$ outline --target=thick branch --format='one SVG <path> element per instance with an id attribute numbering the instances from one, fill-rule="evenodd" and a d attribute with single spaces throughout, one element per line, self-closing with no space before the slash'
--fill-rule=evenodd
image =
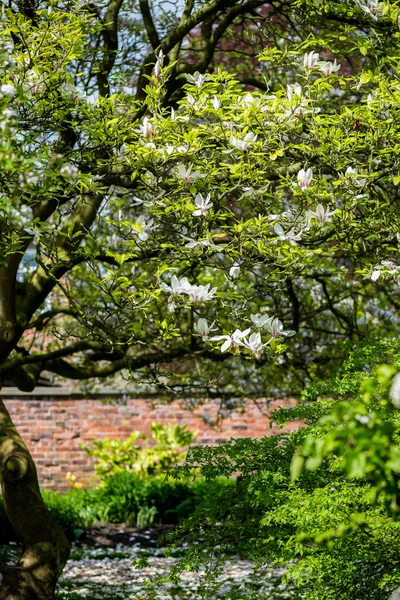
<path id="1" fill-rule="evenodd" d="M 97 364 L 79 365 L 68 362 L 62 359 L 53 360 L 43 363 L 43 369 L 69 379 L 80 380 L 85 380 L 93 378 L 102 378 L 110 376 L 125 368 L 131 371 L 135 371 L 147 366 L 154 364 L 169 362 L 174 359 L 184 357 L 191 354 L 187 348 L 172 349 L 168 352 L 148 352 L 142 356 L 134 357 L 125 356 L 108 364 Z"/>
<path id="2" fill-rule="evenodd" d="M 181 43 L 187 34 L 195 27 L 211 14 L 230 6 L 234 4 L 235 0 L 213 0 L 207 3 L 195 12 L 186 18 L 181 20 L 179 24 L 171 30 L 161 43 L 159 47 L 147 55 L 144 59 L 138 81 L 136 99 L 143 100 L 145 96 L 144 90 L 147 83 L 146 75 L 150 75 L 158 53 L 161 49 L 164 54 L 168 54 L 177 44 Z"/>
<path id="3" fill-rule="evenodd" d="M 51 320 L 55 317 L 62 314 L 73 316 L 77 316 L 78 314 L 68 304 L 64 305 L 57 306 L 50 310 L 44 312 L 39 315 L 35 320 L 30 322 L 25 329 L 35 329 L 39 331 Z"/>
<path id="4" fill-rule="evenodd" d="M 153 20 L 151 13 L 149 4 L 147 0 L 139 0 L 139 5 L 143 20 L 150 43 L 153 49 L 157 48 L 160 44 L 160 39 Z"/>
<path id="5" fill-rule="evenodd" d="M 237 17 L 246 13 L 257 7 L 262 6 L 265 2 L 258 0 L 250 0 L 249 2 L 242 4 L 238 4 L 229 10 L 217 27 L 213 30 L 209 39 L 205 45 L 202 58 L 199 67 L 202 72 L 206 70 L 213 58 L 216 46 L 226 32 L 228 28 L 234 21 Z"/>
<path id="6" fill-rule="evenodd" d="M 98 80 L 99 94 L 102 96 L 110 95 L 109 76 L 115 62 L 118 50 L 118 16 L 124 0 L 111 0 L 104 18 L 104 22 L 103 37 L 105 45 L 103 60 L 100 65 L 98 76 Z"/>
<path id="7" fill-rule="evenodd" d="M 23 355 L 7 360 L 0 368 L 0 377 L 5 375 L 22 366 L 37 363 L 43 363 L 57 359 L 62 357 L 71 356 L 76 353 L 88 350 L 103 351 L 104 353 L 104 358 L 106 358 L 105 349 L 101 343 L 88 340 L 84 340 L 71 344 L 53 351 L 42 354 Z"/>
<path id="8" fill-rule="evenodd" d="M 36 270 L 32 275 L 29 281 L 24 286 L 21 304 L 18 311 L 25 314 L 28 321 L 43 302 L 62 276 L 75 264 L 71 257 L 71 253 L 76 250 L 78 246 L 94 222 L 102 201 L 102 196 L 92 196 L 83 196 L 77 203 L 74 212 L 65 223 L 62 229 L 62 233 L 56 239 L 56 244 L 60 260 L 61 261 L 47 270 L 40 264 Z"/>

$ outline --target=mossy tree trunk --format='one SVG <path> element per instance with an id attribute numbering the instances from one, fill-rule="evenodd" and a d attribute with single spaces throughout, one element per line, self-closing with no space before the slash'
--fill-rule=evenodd
<path id="1" fill-rule="evenodd" d="M 23 547 L 23 553 L 16 566 L 0 565 L 1 580 L 0 593 L 0 600 L 54 600 L 56 583 L 69 556 L 70 545 L 64 533 L 53 519 L 45 505 L 40 492 L 35 465 L 31 456 L 15 427 L 4 404 L 0 400 L 0 479 L 5 509 Z"/>

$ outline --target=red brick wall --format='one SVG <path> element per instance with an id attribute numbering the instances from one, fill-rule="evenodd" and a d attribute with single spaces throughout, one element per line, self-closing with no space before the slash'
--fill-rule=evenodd
<path id="1" fill-rule="evenodd" d="M 132 399 L 124 403 L 105 404 L 99 399 L 76 398 L 72 399 L 61 397 L 43 399 L 38 397 L 8 398 L 4 392 L 5 403 L 18 429 L 36 461 L 41 486 L 59 489 L 68 487 L 65 475 L 69 472 L 76 476 L 77 480 L 87 484 L 95 481 L 91 461 L 87 454 L 80 448 L 81 444 L 105 437 L 115 437 L 126 438 L 134 431 L 139 431 L 147 435 L 152 422 L 185 424 L 191 429 L 199 432 L 195 443 L 206 444 L 213 444 L 235 437 L 252 436 L 257 437 L 277 432 L 275 424 L 270 428 L 270 410 L 284 403 L 281 401 L 250 403 L 245 413 L 232 412 L 229 417 L 223 420 L 220 427 L 210 427 L 207 423 L 207 417 L 215 420 L 218 410 L 218 403 L 208 402 L 192 412 L 184 408 L 176 401 L 171 404 L 154 407 L 144 400 Z M 297 429 L 298 423 L 289 425 L 293 429 Z M 286 406 L 294 402 L 285 401 Z"/>

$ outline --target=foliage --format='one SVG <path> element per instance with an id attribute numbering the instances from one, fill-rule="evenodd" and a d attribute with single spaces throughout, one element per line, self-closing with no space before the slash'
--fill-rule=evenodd
<path id="1" fill-rule="evenodd" d="M 399 586 L 399 460 L 400 415 L 390 399 L 389 392 L 393 395 L 393 375 L 400 369 L 400 343 L 384 342 L 354 350 L 342 366 L 330 380 L 320 382 L 304 392 L 304 402 L 294 408 L 277 410 L 274 414 L 278 423 L 305 417 L 308 425 L 293 433 L 253 440 L 243 439 L 233 440 L 215 448 L 194 447 L 190 450 L 186 469 L 197 467 L 207 479 L 239 473 L 238 485 L 223 491 L 218 500 L 207 504 L 189 518 L 177 535 L 196 540 L 200 532 L 205 541 L 192 550 L 191 559 L 186 558 L 182 566 L 196 567 L 206 562 L 207 553 L 218 544 L 217 557 L 238 552 L 263 564 L 289 565 L 286 577 L 297 585 L 306 598 L 316 600 L 326 596 L 333 599 L 380 600 L 389 598 L 391 591 Z M 386 367 L 378 366 L 382 359 L 389 363 Z"/>
<path id="2" fill-rule="evenodd" d="M 219 490 L 228 484 L 224 481 L 219 481 L 208 483 L 203 481 L 183 482 L 168 480 L 158 477 L 141 478 L 131 473 L 121 473 L 106 479 L 104 486 L 98 488 L 96 495 L 96 512 L 98 519 L 104 522 L 125 522 L 130 525 L 145 526 L 157 523 L 176 523 L 193 512 L 196 506 L 204 502 L 205 497 L 212 498 Z"/>
<path id="3" fill-rule="evenodd" d="M 70 489 L 64 494 L 47 490 L 42 491 L 46 504 L 53 517 L 71 539 L 77 538 L 88 528 L 97 523 L 125 523 L 132 526 L 144 527 L 156 524 L 175 524 L 187 517 L 208 500 L 218 495 L 220 491 L 233 485 L 232 481 L 222 478 L 208 482 L 201 479 L 181 481 L 167 480 L 163 477 L 144 477 L 131 472 L 121 472 L 107 478 L 101 487 L 90 489 Z M 2 541 L 15 540 L 16 536 L 7 518 L 0 495 L 0 529 Z"/>
<path id="4" fill-rule="evenodd" d="M 188 430 L 186 426 L 170 424 L 153 423 L 150 427 L 151 436 L 155 444 L 144 446 L 140 444 L 135 444 L 136 440 L 145 441 L 149 438 L 138 432 L 134 432 L 126 440 L 109 438 L 93 441 L 93 448 L 83 446 L 84 450 L 95 460 L 95 470 L 102 478 L 128 471 L 132 471 L 143 477 L 150 475 L 158 475 L 165 474 L 174 466 L 185 459 L 186 453 L 183 449 L 191 444 L 196 436 L 195 432 Z"/>
<path id="5" fill-rule="evenodd" d="M 128 65 L 112 44 L 106 52 L 102 43 L 112 33 L 113 41 L 138 34 L 121 5 L 121 19 L 110 10 L 114 3 L 97 11 L 85 5 L 36 10 L 35 19 L 5 8 L 0 34 L 3 46 L 1 156 L 8 174 L 1 183 L 1 249 L 6 290 L 1 314 L 4 341 L 0 376 L 32 390 L 42 371 L 62 377 L 91 381 L 121 372 L 137 383 L 163 387 L 169 395 L 204 396 L 205 393 L 222 399 L 298 392 L 305 382 L 327 373 L 327 365 L 338 364 L 343 357 L 343 340 L 357 341 L 398 332 L 398 83 L 393 74 L 397 64 L 398 2 L 375 3 L 289 0 L 253 15 L 253 3 L 189 3 L 180 29 L 173 18 L 158 26 L 143 13 L 146 35 L 152 49 L 139 70 L 137 60 Z M 248 21 L 248 44 L 259 48 L 258 76 L 250 77 L 254 90 L 221 65 L 236 52 L 227 42 Z M 235 70 L 257 75 L 255 57 Z M 133 80 L 136 91 L 128 89 L 124 82 Z M 195 29 L 205 19 L 208 27 Z"/>

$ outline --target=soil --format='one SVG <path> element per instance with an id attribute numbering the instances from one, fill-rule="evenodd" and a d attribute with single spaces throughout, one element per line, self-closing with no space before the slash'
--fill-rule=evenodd
<path id="1" fill-rule="evenodd" d="M 122 544 L 127 546 L 131 546 L 138 543 L 143 547 L 153 548 L 158 547 L 160 538 L 175 529 L 176 525 L 154 525 L 150 528 L 138 528 L 126 526 L 123 522 L 120 524 L 113 524 L 94 526 L 85 531 L 79 538 L 78 545 L 87 546 L 96 546 L 113 547 L 117 544 Z"/>

